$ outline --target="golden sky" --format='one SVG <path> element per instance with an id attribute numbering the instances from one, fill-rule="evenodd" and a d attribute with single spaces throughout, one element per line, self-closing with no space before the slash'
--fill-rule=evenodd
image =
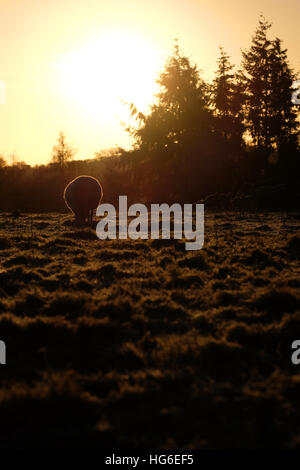
<path id="1" fill-rule="evenodd" d="M 130 139 L 119 122 L 127 117 L 126 109 L 120 100 L 134 101 L 141 110 L 146 110 L 156 90 L 155 79 L 172 49 L 175 37 L 179 38 L 180 47 L 202 70 L 204 78 L 210 79 L 215 69 L 220 45 L 230 54 L 233 63 L 239 64 L 241 56 L 240 49 L 248 48 L 261 11 L 273 24 L 270 35 L 280 37 L 288 51 L 290 65 L 300 72 L 299 29 L 300 0 L 252 0 L 248 2 L 241 0 L 27 0 L 0 0 L 0 80 L 6 84 L 6 104 L 0 104 L 0 152 L 10 162 L 10 155 L 15 154 L 21 160 L 32 164 L 48 162 L 59 131 L 63 130 L 71 144 L 78 149 L 76 158 L 93 157 L 96 151 L 114 146 L 131 147 Z"/>

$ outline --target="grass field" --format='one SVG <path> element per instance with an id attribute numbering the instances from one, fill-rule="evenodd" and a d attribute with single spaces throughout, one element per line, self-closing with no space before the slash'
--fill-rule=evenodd
<path id="1" fill-rule="evenodd" d="M 181 448 L 200 449 L 255 448 L 300 448 L 300 367 L 291 363 L 291 343 L 300 337 L 299 268 L 300 240 L 300 217 L 296 214 L 272 213 L 242 218 L 230 213 L 205 215 L 205 246 L 201 251 L 186 252 L 182 240 L 125 240 L 99 241 L 92 229 L 74 229 L 69 215 L 55 214 L 26 215 L 15 221 L 5 213 L 0 216 L 0 339 L 6 342 L 8 364 L 0 366 L 0 448 Z"/>

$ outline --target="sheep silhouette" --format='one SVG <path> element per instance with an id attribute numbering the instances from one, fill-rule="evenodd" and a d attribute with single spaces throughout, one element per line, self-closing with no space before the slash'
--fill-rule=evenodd
<path id="1" fill-rule="evenodd" d="M 87 220 L 92 225 L 93 212 L 100 203 L 103 196 L 103 192 L 101 184 L 96 178 L 86 175 L 82 175 L 69 182 L 64 191 L 64 199 L 67 206 L 74 214 L 76 219 L 76 223 L 83 226 Z"/>

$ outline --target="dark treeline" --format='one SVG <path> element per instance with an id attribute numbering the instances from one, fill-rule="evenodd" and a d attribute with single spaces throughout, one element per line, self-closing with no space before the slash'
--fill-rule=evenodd
<path id="1" fill-rule="evenodd" d="M 261 16 L 249 49 L 242 52 L 242 61 L 239 68 L 233 66 L 227 53 L 221 48 L 214 80 L 211 84 L 202 79 L 199 70 L 181 51 L 176 42 L 172 53 L 158 79 L 160 91 L 148 114 L 144 115 L 136 109 L 134 103 L 129 104 L 132 121 L 126 130 L 134 137 L 135 143 L 132 150 L 117 149 L 111 156 L 79 161 L 73 160 L 73 151 L 66 143 L 64 135 L 60 135 L 53 152 L 53 160 L 50 164 L 33 167 L 22 163 L 6 166 L 3 161 L 0 167 L 0 209 L 7 211 L 56 211 L 64 209 L 62 195 L 65 184 L 71 179 L 81 174 L 88 174 L 99 178 L 103 185 L 105 201 L 116 204 L 119 195 L 127 195 L 130 202 L 170 202 L 175 201 L 192 202 L 200 200 L 212 193 L 251 193 L 255 187 L 280 185 L 287 207 L 299 208 L 299 176 L 300 164 L 298 107 L 292 103 L 293 82 L 298 78 L 289 65 L 286 50 L 282 48 L 280 39 L 269 40 L 268 32 L 271 25 Z"/>

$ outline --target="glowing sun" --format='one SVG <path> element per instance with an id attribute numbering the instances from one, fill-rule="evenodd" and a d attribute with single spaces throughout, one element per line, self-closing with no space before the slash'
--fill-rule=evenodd
<path id="1" fill-rule="evenodd" d="M 108 119 L 115 115 L 121 120 L 129 113 L 122 102 L 133 102 L 139 110 L 145 111 L 148 105 L 153 101 L 153 97 L 157 89 L 156 79 L 162 64 L 162 53 L 143 38 L 127 32 L 110 32 L 101 36 L 96 40 L 86 45 L 80 49 L 64 56 L 59 62 L 59 73 L 60 89 L 64 98 L 79 104 L 83 111 L 93 119 Z"/>

